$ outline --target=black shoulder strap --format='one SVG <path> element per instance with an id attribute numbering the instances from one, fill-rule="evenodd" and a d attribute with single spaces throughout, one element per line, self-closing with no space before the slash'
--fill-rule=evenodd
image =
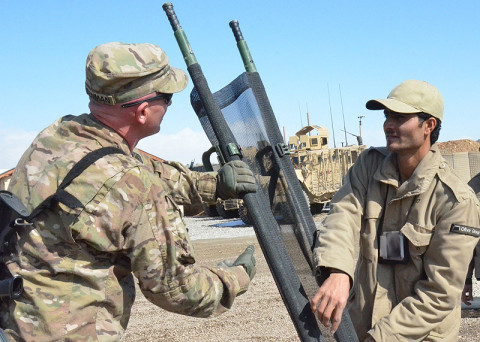
<path id="1" fill-rule="evenodd" d="M 99 159 L 110 154 L 125 154 L 121 149 L 114 147 L 105 147 L 91 152 L 86 155 L 78 162 L 74 166 L 67 174 L 54 194 L 45 199 L 40 205 L 35 208 L 27 219 L 30 222 L 43 210 L 52 206 L 53 202 L 60 202 L 72 209 L 79 208 L 83 206 L 81 202 L 74 196 L 64 190 L 72 181 L 91 165 Z"/>

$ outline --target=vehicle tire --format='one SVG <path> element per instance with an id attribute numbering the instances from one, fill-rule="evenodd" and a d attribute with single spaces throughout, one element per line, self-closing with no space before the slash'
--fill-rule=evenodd
<path id="1" fill-rule="evenodd" d="M 275 215 L 277 219 L 278 220 L 283 224 L 291 224 L 295 222 L 295 216 L 291 211 L 290 206 L 286 203 L 280 203 L 278 207 L 279 209 L 278 214 L 281 216 Z"/>
<path id="2" fill-rule="evenodd" d="M 220 216 L 225 219 L 230 219 L 238 217 L 238 210 L 226 210 L 220 201 L 217 201 L 216 206 L 217 211 Z"/>
<path id="3" fill-rule="evenodd" d="M 295 222 L 296 222 L 295 214 L 293 213 L 291 208 L 290 207 L 286 202 L 282 202 L 282 203 L 277 204 L 277 206 L 275 209 L 276 217 L 279 217 L 280 219 L 279 221 L 284 224 L 291 224 Z M 307 205 L 309 210 L 310 209 L 310 205 L 308 196 L 305 190 L 303 189 L 302 188 L 302 192 L 306 200 Z"/>
<path id="4" fill-rule="evenodd" d="M 321 213 L 323 208 L 324 208 L 324 203 L 312 203 L 310 206 L 310 213 L 311 211 L 312 215 L 316 215 Z"/>
<path id="5" fill-rule="evenodd" d="M 246 225 L 252 225 L 252 221 L 253 222 L 249 215 L 247 208 L 245 205 L 246 204 L 242 204 L 238 210 L 238 213 L 240 218 L 245 224 Z"/>
<path id="6" fill-rule="evenodd" d="M 311 205 L 309 199 L 309 197 L 305 189 L 302 188 L 302 192 L 304 196 L 307 203 L 308 208 L 311 209 Z"/>
<path id="7" fill-rule="evenodd" d="M 206 215 L 210 217 L 216 217 L 220 216 L 216 208 L 216 205 L 210 205 L 206 203 L 203 203 L 203 208 Z"/>

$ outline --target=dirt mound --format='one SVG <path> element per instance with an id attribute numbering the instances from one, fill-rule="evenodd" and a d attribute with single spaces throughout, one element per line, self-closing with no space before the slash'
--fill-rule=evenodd
<path id="1" fill-rule="evenodd" d="M 442 154 L 449 154 L 457 152 L 480 152 L 480 142 L 472 140 L 466 139 L 460 140 L 454 140 L 443 142 L 437 144 Z"/>

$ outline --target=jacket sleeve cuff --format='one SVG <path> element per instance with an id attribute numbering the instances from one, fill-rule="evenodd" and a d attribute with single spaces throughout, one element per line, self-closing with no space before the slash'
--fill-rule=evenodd
<path id="1" fill-rule="evenodd" d="M 237 296 L 245 293 L 248 289 L 250 283 L 250 279 L 246 271 L 243 266 L 236 266 L 232 267 L 211 267 L 210 270 L 218 276 L 224 285 L 224 291 L 228 291 L 228 297 L 230 297 L 233 304 L 233 299 Z"/>
<path id="2" fill-rule="evenodd" d="M 351 276 L 348 273 L 338 269 L 334 268 L 330 268 L 319 266 L 317 269 L 315 276 L 316 281 L 319 287 L 320 286 L 321 286 L 326 279 L 332 274 L 336 273 L 340 273 L 345 274 L 349 276 L 350 284 L 350 288 L 352 288 L 353 284 L 353 280 Z"/>
<path id="3" fill-rule="evenodd" d="M 373 328 L 367 332 L 375 341 L 383 341 L 400 342 L 400 341 L 395 334 L 390 334 L 387 332 L 381 331 L 381 329 L 375 328 L 376 327 Z"/>
<path id="4" fill-rule="evenodd" d="M 248 290 L 249 285 L 251 281 L 244 267 L 242 266 L 237 266 L 232 268 L 236 275 L 240 289 L 239 294 L 242 294 Z"/>

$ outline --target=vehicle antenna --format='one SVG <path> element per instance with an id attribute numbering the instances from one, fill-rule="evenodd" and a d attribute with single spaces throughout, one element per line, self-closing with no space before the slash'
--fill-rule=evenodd
<path id="1" fill-rule="evenodd" d="M 307 125 L 310 126 L 311 124 L 310 120 L 310 116 L 308 108 L 308 103 L 306 103 L 307 113 Z M 311 134 L 311 130 L 308 134 L 310 136 Z"/>
<path id="2" fill-rule="evenodd" d="M 299 109 L 299 113 L 301 124 L 302 129 L 303 127 L 303 123 L 301 111 L 300 104 L 300 102 L 298 102 Z"/>
<path id="3" fill-rule="evenodd" d="M 344 113 L 343 102 L 341 90 L 340 83 L 339 85 L 339 90 L 341 103 L 342 111 L 343 120 L 345 136 L 345 143 L 347 147 L 348 145 L 347 134 L 346 130 L 345 121 Z"/>
<path id="4" fill-rule="evenodd" d="M 332 113 L 330 97 L 329 86 L 327 82 L 328 97 L 329 99 L 330 114 L 332 127 L 332 137 L 333 135 L 334 148 L 336 148 L 336 144 L 334 130 L 333 120 Z"/>

